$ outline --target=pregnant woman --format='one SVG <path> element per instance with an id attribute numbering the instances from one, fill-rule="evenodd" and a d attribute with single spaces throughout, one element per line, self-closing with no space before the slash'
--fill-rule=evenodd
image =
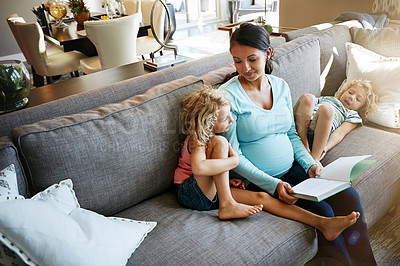
<path id="1" fill-rule="evenodd" d="M 288 85 L 283 79 L 271 75 L 273 51 L 270 45 L 268 33 L 262 27 L 249 23 L 244 23 L 231 35 L 230 50 L 238 74 L 222 85 L 220 89 L 224 90 L 231 100 L 233 122 L 229 130 L 225 135 L 234 149 L 239 155 L 239 164 L 233 171 L 251 182 L 248 187 L 258 188 L 271 194 L 288 204 L 295 204 L 317 214 L 328 217 L 347 214 L 354 210 L 360 212 L 361 216 L 355 224 L 347 229 L 335 241 L 327 241 L 318 230 L 318 238 L 319 250 L 315 260 L 319 263 L 328 263 L 348 265 L 372 265 L 376 264 L 371 248 L 361 202 L 358 194 L 354 188 L 349 188 L 324 201 L 318 203 L 305 200 L 298 200 L 289 195 L 293 192 L 291 185 L 296 185 L 307 178 L 319 175 L 320 168 L 305 148 L 296 132 L 293 115 L 292 102 Z"/>

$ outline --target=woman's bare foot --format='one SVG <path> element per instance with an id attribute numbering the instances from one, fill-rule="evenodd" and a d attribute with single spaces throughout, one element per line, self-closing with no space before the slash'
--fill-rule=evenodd
<path id="1" fill-rule="evenodd" d="M 352 213 L 346 216 L 341 216 L 329 218 L 325 218 L 328 219 L 324 222 L 323 222 L 320 230 L 328 241 L 332 241 L 336 239 L 342 232 L 344 230 L 355 223 L 360 216 L 360 212 L 355 212 L 353 211 Z"/>
<path id="2" fill-rule="evenodd" d="M 226 220 L 236 218 L 243 218 L 248 217 L 254 214 L 258 213 L 263 210 L 263 205 L 261 204 L 253 206 L 248 205 L 235 202 L 236 203 L 229 204 L 222 206 L 220 204 L 218 216 L 221 220 Z"/>

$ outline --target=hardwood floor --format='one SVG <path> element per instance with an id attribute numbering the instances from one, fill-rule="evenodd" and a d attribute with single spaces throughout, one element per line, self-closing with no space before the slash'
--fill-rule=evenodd
<path id="1" fill-rule="evenodd" d="M 391 210 L 391 211 L 387 214 L 380 220 L 371 228 L 369 229 L 369 233 L 371 244 L 375 257 L 378 266 L 395 266 L 400 265 L 400 209 L 397 204 Z"/>

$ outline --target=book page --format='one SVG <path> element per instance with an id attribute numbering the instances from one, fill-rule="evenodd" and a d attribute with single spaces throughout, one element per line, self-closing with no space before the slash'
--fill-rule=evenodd
<path id="1" fill-rule="evenodd" d="M 350 182 L 350 176 L 352 168 L 359 162 L 371 156 L 372 155 L 363 155 L 365 156 L 361 156 L 341 157 L 339 158 L 322 169 L 320 178 L 323 179 L 328 179 L 337 180 L 345 182 Z"/>
<path id="2" fill-rule="evenodd" d="M 329 196 L 325 194 L 330 194 L 331 192 L 336 191 L 336 188 L 345 186 L 349 183 L 333 180 L 329 180 L 317 178 L 310 178 L 293 187 L 295 195 L 296 194 L 307 195 L 316 197 L 327 196 Z"/>
<path id="3" fill-rule="evenodd" d="M 351 171 L 350 177 L 350 181 L 352 181 L 377 162 L 377 160 L 368 160 L 364 159 L 356 164 Z"/>

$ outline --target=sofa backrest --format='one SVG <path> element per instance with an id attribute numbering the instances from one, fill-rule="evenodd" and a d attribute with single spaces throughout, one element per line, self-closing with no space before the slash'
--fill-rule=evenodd
<path id="1" fill-rule="evenodd" d="M 107 104 L 120 102 L 132 96 L 142 94 L 154 86 L 184 77 L 188 75 L 199 76 L 211 71 L 233 63 L 232 56 L 228 52 L 207 57 L 199 60 L 189 62 L 179 65 L 120 82 L 106 87 L 67 97 L 51 102 L 37 106 L 26 108 L 18 111 L 0 115 L 0 136 L 7 136 L 11 137 L 11 130 L 16 127 L 27 124 L 33 123 L 41 120 L 54 118 L 59 116 L 68 115 L 85 111 Z"/>
<path id="2" fill-rule="evenodd" d="M 303 37 L 311 35 L 316 36 L 320 42 L 320 65 L 321 75 L 320 79 L 321 85 L 321 95 L 327 96 L 328 95 L 332 96 L 337 90 L 346 77 L 346 66 L 347 58 L 345 46 L 345 43 L 352 41 L 349 29 L 353 27 L 362 28 L 362 24 L 356 20 L 351 20 L 342 22 L 336 21 L 328 23 L 324 23 L 297 30 L 286 32 L 282 35 L 287 39 L 288 42 Z"/>
<path id="3" fill-rule="evenodd" d="M 287 82 L 290 88 L 293 106 L 300 96 L 305 93 L 311 93 L 317 96 L 320 96 L 320 83 L 319 79 L 320 67 L 320 48 L 318 40 L 315 36 L 304 36 L 283 44 L 274 49 L 273 64 L 273 75 L 283 78 Z"/>
<path id="4" fill-rule="evenodd" d="M 320 43 L 320 66 L 321 72 L 320 76 L 321 88 L 321 95 L 327 96 L 325 95 L 333 96 L 346 77 L 346 71 L 347 57 L 345 45 L 346 42 L 351 42 L 351 35 L 348 27 L 343 25 L 338 25 L 313 34 L 312 35 L 317 37 Z"/>
<path id="5" fill-rule="evenodd" d="M 182 98 L 203 86 L 199 78 L 192 76 L 187 77 L 154 87 L 149 90 L 144 94 L 135 96 L 119 103 L 111 104 L 92 110 L 81 113 L 56 118 L 22 126 L 13 130 L 13 138 L 19 150 L 22 162 L 34 194 L 52 185 L 68 178 L 72 179 L 77 198 L 83 207 L 105 215 L 112 215 L 169 189 L 173 183 L 173 175 L 178 159 L 182 137 L 179 131 L 179 123 L 180 103 Z"/>

